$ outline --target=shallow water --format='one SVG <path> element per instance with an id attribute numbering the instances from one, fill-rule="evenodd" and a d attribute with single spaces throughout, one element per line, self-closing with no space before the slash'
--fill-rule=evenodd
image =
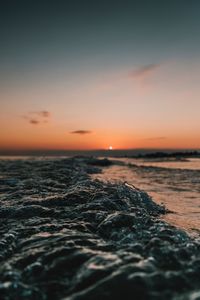
<path id="1" fill-rule="evenodd" d="M 171 161 L 163 160 L 165 161 L 148 160 L 124 158 L 114 159 L 123 164 L 115 165 L 103 169 L 102 174 L 96 174 L 92 177 L 107 181 L 125 181 L 149 193 L 158 204 L 163 203 L 169 210 L 175 212 L 166 215 L 164 219 L 176 226 L 182 228 L 192 234 L 199 234 L 200 230 L 200 159 L 196 158 L 189 159 L 186 161 Z"/>

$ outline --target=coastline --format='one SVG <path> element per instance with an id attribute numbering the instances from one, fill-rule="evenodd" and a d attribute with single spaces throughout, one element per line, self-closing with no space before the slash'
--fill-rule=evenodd
<path id="1" fill-rule="evenodd" d="M 165 208 L 155 203 L 145 192 L 123 184 L 113 184 L 91 179 L 89 174 L 101 171 L 102 161 L 83 158 L 68 158 L 70 159 L 0 161 L 2 171 L 0 180 L 1 190 L 0 226 L 2 237 L 0 243 L 0 256 L 1 260 L 0 275 L 0 291 L 5 299 L 63 299 L 67 300 L 90 299 L 134 299 L 196 299 L 200 297 L 199 286 L 200 270 L 199 266 L 200 256 L 200 244 L 198 240 L 194 240 L 183 231 L 159 219 L 160 215 L 167 213 Z"/>

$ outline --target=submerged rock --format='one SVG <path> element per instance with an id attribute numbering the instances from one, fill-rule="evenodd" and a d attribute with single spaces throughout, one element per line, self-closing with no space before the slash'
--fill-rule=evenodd
<path id="1" fill-rule="evenodd" d="M 146 193 L 126 184 L 112 184 L 92 180 L 88 175 L 101 170 L 95 166 L 109 166 L 108 162 L 90 158 L 77 157 L 72 159 L 8 161 L 0 161 L 1 174 L 0 187 L 0 230 L 1 234 L 0 243 L 0 299 L 14 300 L 31 299 L 37 300 L 56 299 L 74 300 L 83 299 L 87 300 L 120 299 L 181 299 L 198 299 L 200 282 L 200 245 L 198 241 L 194 241 L 184 232 L 160 220 L 159 217 L 166 212 L 165 208 L 156 204 Z"/>

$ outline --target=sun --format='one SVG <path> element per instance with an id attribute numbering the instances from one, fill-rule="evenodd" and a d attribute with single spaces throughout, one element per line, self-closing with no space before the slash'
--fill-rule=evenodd
<path id="1" fill-rule="evenodd" d="M 110 145 L 108 149 L 110 150 L 113 150 L 113 147 L 111 146 Z"/>

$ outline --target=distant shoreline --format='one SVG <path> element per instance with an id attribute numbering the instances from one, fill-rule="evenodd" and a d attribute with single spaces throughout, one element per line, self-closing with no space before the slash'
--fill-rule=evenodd
<path id="1" fill-rule="evenodd" d="M 57 156 L 83 156 L 106 157 L 112 157 L 143 158 L 152 159 L 159 158 L 171 158 L 175 157 L 179 158 L 181 157 L 185 158 L 194 157 L 200 157 L 200 149 L 135 149 L 121 150 L 115 149 L 117 150 L 0 150 L 0 156 Z"/>

